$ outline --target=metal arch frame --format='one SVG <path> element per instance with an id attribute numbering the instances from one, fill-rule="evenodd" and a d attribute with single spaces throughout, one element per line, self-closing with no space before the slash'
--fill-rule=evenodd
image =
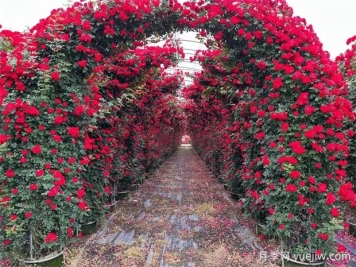
<path id="1" fill-rule="evenodd" d="M 202 71 L 202 69 L 198 69 L 187 67 L 180 67 L 182 68 L 170 69 L 166 69 L 170 71 L 173 70 L 171 71 L 178 70 L 185 71 L 200 72 Z"/>

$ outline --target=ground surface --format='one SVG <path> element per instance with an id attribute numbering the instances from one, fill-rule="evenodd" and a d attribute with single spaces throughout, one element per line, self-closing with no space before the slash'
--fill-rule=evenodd
<path id="1" fill-rule="evenodd" d="M 274 241 L 261 241 L 254 233 L 254 223 L 241 214 L 239 203 L 230 199 L 229 195 L 217 181 L 198 156 L 190 146 L 183 146 L 152 174 L 138 190 L 130 193 L 129 199 L 118 202 L 116 209 L 110 214 L 97 233 L 82 239 L 68 248 L 65 254 L 66 266 L 77 267 L 94 267 L 98 266 L 113 267 L 135 266 L 142 267 L 206 267 L 259 267 L 278 266 L 270 262 L 273 258 L 273 252 L 277 247 Z"/>

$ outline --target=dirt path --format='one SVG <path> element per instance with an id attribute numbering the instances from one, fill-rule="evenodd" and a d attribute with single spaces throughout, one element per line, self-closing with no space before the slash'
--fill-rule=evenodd
<path id="1" fill-rule="evenodd" d="M 122 267 L 127 266 L 150 267 L 206 267 L 233 267 L 274 266 L 260 257 L 261 253 L 276 244 L 263 243 L 254 235 L 252 223 L 241 214 L 238 202 L 231 200 L 228 193 L 224 190 L 191 147 L 180 147 L 163 165 L 152 174 L 138 190 L 130 193 L 130 198 L 119 202 L 116 209 L 99 232 L 81 241 L 80 245 L 76 244 L 70 246 L 66 253 L 67 262 L 66 266 L 84 267 L 89 266 Z"/>

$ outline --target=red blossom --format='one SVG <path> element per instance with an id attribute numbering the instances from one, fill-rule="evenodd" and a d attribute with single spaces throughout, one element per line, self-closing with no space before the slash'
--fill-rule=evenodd
<path id="1" fill-rule="evenodd" d="M 327 205 L 331 205 L 335 202 L 337 198 L 333 193 L 329 192 L 328 194 L 327 192 L 326 200 L 327 201 L 325 201 Z"/>
<path id="2" fill-rule="evenodd" d="M 78 204 L 78 208 L 84 211 L 86 211 L 88 208 L 87 203 L 85 201 L 81 200 Z"/>
<path id="3" fill-rule="evenodd" d="M 52 243 L 57 241 L 58 237 L 57 235 L 51 232 L 50 233 L 49 232 L 45 238 L 45 242 L 48 243 Z"/>
<path id="4" fill-rule="evenodd" d="M 301 173 L 297 170 L 294 170 L 292 171 L 288 174 L 292 177 L 290 178 L 297 179 L 301 177 Z"/>
<path id="5" fill-rule="evenodd" d="M 315 112 L 316 108 L 309 105 L 306 105 L 304 111 L 305 109 L 305 114 L 308 116 L 312 115 L 313 112 Z"/>
<path id="6" fill-rule="evenodd" d="M 324 183 L 319 183 L 318 186 L 318 192 L 321 193 L 322 193 L 326 192 L 327 188 L 327 185 Z"/>
<path id="7" fill-rule="evenodd" d="M 40 177 L 44 175 L 44 170 L 42 169 L 38 170 L 36 170 L 35 173 L 36 177 Z"/>
<path id="8" fill-rule="evenodd" d="M 31 150 L 32 153 L 37 154 L 41 154 L 42 150 L 41 146 L 39 145 L 35 145 Z"/>
<path id="9" fill-rule="evenodd" d="M 29 187 L 30 190 L 33 191 L 37 190 L 38 189 L 38 185 L 36 184 L 31 184 Z"/>
<path id="10" fill-rule="evenodd" d="M 6 143 L 6 142 L 10 137 L 10 136 L 2 134 L 0 134 L 0 144 L 2 144 Z"/>
<path id="11" fill-rule="evenodd" d="M 68 237 L 73 237 L 74 235 L 73 229 L 74 228 L 71 227 L 67 228 L 67 231 Z"/>
<path id="12" fill-rule="evenodd" d="M 302 106 L 308 104 L 308 99 L 309 93 L 307 92 L 304 92 L 300 93 L 300 94 L 297 100 L 297 104 L 300 106 Z"/>
<path id="13" fill-rule="evenodd" d="M 301 155 L 305 153 L 306 151 L 306 150 L 302 145 L 300 141 L 292 141 L 294 142 L 290 142 L 289 145 L 292 149 L 292 151 L 298 155 Z"/>
<path id="14" fill-rule="evenodd" d="M 338 253 L 342 252 L 346 252 L 346 248 L 342 245 L 341 244 L 337 244 L 337 252 L 340 252 Z"/>
<path id="15" fill-rule="evenodd" d="M 54 179 L 55 177 L 54 185 L 61 186 L 65 185 L 66 181 L 65 176 L 59 171 L 55 171 L 53 175 Z"/>
<path id="16" fill-rule="evenodd" d="M 92 26 L 91 28 L 91 24 L 90 21 L 84 20 L 86 21 L 83 21 L 82 25 L 82 29 L 85 31 L 87 31 L 91 30 Z"/>
<path id="17" fill-rule="evenodd" d="M 67 119 L 62 116 L 63 115 L 59 115 L 55 117 L 54 122 L 56 125 L 62 124 L 62 123 L 66 122 Z"/>
<path id="18" fill-rule="evenodd" d="M 289 192 L 296 192 L 298 188 L 293 184 L 288 184 L 286 187 L 286 191 Z"/>
<path id="19" fill-rule="evenodd" d="M 54 187 L 50 189 L 47 195 L 50 197 L 53 197 L 57 195 L 59 191 L 59 186 L 54 186 Z"/>
<path id="20" fill-rule="evenodd" d="M 276 89 L 281 89 L 279 88 L 283 87 L 284 84 L 281 78 L 282 77 L 278 77 L 274 79 L 273 82 L 273 89 L 278 90 Z"/>
<path id="21" fill-rule="evenodd" d="M 336 208 L 331 208 L 330 213 L 333 217 L 338 217 L 340 214 L 338 209 Z"/>
<path id="22" fill-rule="evenodd" d="M 319 233 L 318 236 L 319 238 L 325 241 L 328 240 L 328 236 L 329 238 L 328 234 L 324 233 Z"/>
<path id="23" fill-rule="evenodd" d="M 67 127 L 67 131 L 70 136 L 74 138 L 75 138 L 79 137 L 80 133 L 80 131 L 79 127 Z"/>
<path id="24" fill-rule="evenodd" d="M 85 68 L 87 64 L 87 62 L 84 58 L 84 60 L 81 60 L 77 62 L 78 66 L 82 68 Z"/>
<path id="25" fill-rule="evenodd" d="M 289 128 L 290 125 L 287 123 L 282 123 L 281 126 L 281 128 L 283 132 L 287 132 Z"/>
<path id="26" fill-rule="evenodd" d="M 60 73 L 58 72 L 52 72 L 51 75 L 52 80 L 57 81 L 61 80 L 60 79 Z"/>
<path id="27" fill-rule="evenodd" d="M 85 195 L 86 194 L 84 189 L 80 188 L 82 189 L 78 189 L 77 192 L 77 197 L 78 199 L 82 199 Z"/>

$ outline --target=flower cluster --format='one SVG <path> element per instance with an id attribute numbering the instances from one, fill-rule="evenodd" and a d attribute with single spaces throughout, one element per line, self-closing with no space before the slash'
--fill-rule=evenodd
<path id="1" fill-rule="evenodd" d="M 355 132 L 356 114 L 352 121 L 345 125 L 344 130 L 350 139 L 349 144 L 349 153 L 348 164 L 346 168 L 347 176 L 349 183 L 345 184 L 340 190 L 339 194 L 342 196 L 343 200 L 350 202 L 350 207 L 352 208 L 356 207 L 356 196 L 353 190 L 356 183 L 356 177 L 355 175 L 356 171 L 355 167 L 356 165 L 356 145 Z M 349 92 L 348 98 L 355 106 L 356 100 L 356 36 L 353 36 L 347 40 L 347 45 L 351 45 L 351 47 L 337 57 L 336 56 L 336 61 L 339 65 L 345 79 L 348 85 Z"/>
<path id="2" fill-rule="evenodd" d="M 226 1 L 204 3 L 189 3 L 185 16 L 179 22 L 201 29 L 200 35 L 208 47 L 208 51 L 197 53 L 196 58 L 202 63 L 203 71 L 197 76 L 193 85 L 185 89 L 187 118 L 193 145 L 214 170 L 216 162 L 220 167 L 216 172 L 236 186 L 232 189 L 243 195 L 245 211 L 249 214 L 265 217 L 266 222 L 265 233 L 280 236 L 288 247 L 328 253 L 333 250 L 333 234 L 340 226 L 341 214 L 339 202 L 345 200 L 340 191 L 346 184 L 350 140 L 355 132 L 344 126 L 354 119 L 352 104 L 348 97 L 347 85 L 336 63 L 331 61 L 311 27 L 302 19 L 294 16 L 291 8 L 283 1 L 245 0 L 238 3 Z M 297 240 L 288 239 L 291 235 L 298 236 Z"/>
<path id="3" fill-rule="evenodd" d="M 0 32 L 0 101 L 1 105 L 0 140 L 1 149 L 0 160 L 0 240 L 12 257 L 28 258 L 30 254 L 30 243 L 32 247 L 31 256 L 36 257 L 60 248 L 72 237 L 78 224 L 99 219 L 107 210 L 106 206 L 115 186 L 132 183 L 143 178 L 175 150 L 180 143 L 184 122 L 182 109 L 177 102 L 177 91 L 181 81 L 177 78 L 165 74 L 165 69 L 174 64 L 177 51 L 169 42 L 163 47 L 145 46 L 144 38 L 154 33 L 163 34 L 173 28 L 174 24 L 163 29 L 155 17 L 164 16 L 167 22 L 174 19 L 178 14 L 165 14 L 169 6 L 156 1 L 137 3 L 131 2 L 109 1 L 105 3 L 76 3 L 66 9 L 53 10 L 50 16 L 42 20 L 28 32 L 20 33 L 4 30 Z"/>

